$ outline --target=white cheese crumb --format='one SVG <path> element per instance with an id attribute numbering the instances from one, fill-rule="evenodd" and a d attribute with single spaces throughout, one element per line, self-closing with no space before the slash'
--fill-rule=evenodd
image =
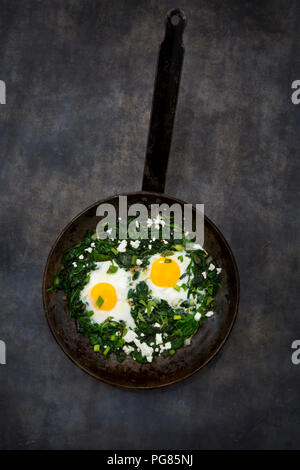
<path id="1" fill-rule="evenodd" d="M 146 343 L 144 343 L 140 341 L 137 339 L 135 339 L 134 342 L 140 351 L 143 356 L 145 356 L 148 362 L 152 362 L 153 348 Z"/>
<path id="2" fill-rule="evenodd" d="M 122 240 L 118 247 L 117 248 L 118 251 L 120 252 L 124 252 L 126 251 L 127 241 L 128 240 Z"/>
<path id="3" fill-rule="evenodd" d="M 214 312 L 212 311 L 208 311 L 205 316 L 208 317 L 210 317 L 214 315 Z"/>
<path id="4" fill-rule="evenodd" d="M 204 278 L 205 280 L 207 277 L 207 275 L 205 271 L 201 273 L 203 274 L 202 275 Z"/>
<path id="5" fill-rule="evenodd" d="M 148 247 L 150 250 L 152 247 L 152 245 L 150 243 Z"/>
<path id="6" fill-rule="evenodd" d="M 76 268 L 77 267 L 77 263 L 75 262 L 73 262 L 72 265 Z"/>
<path id="7" fill-rule="evenodd" d="M 156 335 L 156 343 L 157 345 L 162 344 L 162 334 L 158 333 Z"/>
<path id="8" fill-rule="evenodd" d="M 93 241 L 90 246 L 93 248 L 95 247 L 95 243 Z"/>
<path id="9" fill-rule="evenodd" d="M 155 322 L 153 326 L 156 327 L 160 328 L 160 325 L 157 321 L 156 324 Z"/>
<path id="10" fill-rule="evenodd" d="M 83 260 L 81 259 L 84 259 L 84 256 L 82 255 L 80 255 L 79 258 L 79 259 Z"/>
<path id="11" fill-rule="evenodd" d="M 208 268 L 211 272 L 212 271 L 215 269 L 215 265 L 211 263 L 210 264 Z"/>
<path id="12" fill-rule="evenodd" d="M 154 236 L 152 239 L 153 243 L 156 239 Z"/>
<path id="13" fill-rule="evenodd" d="M 129 355 L 134 349 L 132 346 L 128 345 L 124 345 L 123 349 L 126 354 Z"/>
<path id="14" fill-rule="evenodd" d="M 201 314 L 200 313 L 196 313 L 194 317 L 195 321 L 199 321 L 201 318 Z"/>
<path id="15" fill-rule="evenodd" d="M 163 241 L 164 244 L 168 244 L 168 241 L 167 240 L 163 240 Z"/>
<path id="16" fill-rule="evenodd" d="M 222 268 L 217 268 L 216 270 L 217 274 L 220 274 L 222 270 Z"/>
<path id="17" fill-rule="evenodd" d="M 138 259 L 137 258 L 136 263 L 137 265 L 141 265 L 142 264 L 142 260 Z"/>
<path id="18" fill-rule="evenodd" d="M 134 240 L 136 241 L 131 241 L 130 243 L 133 248 L 138 248 L 140 244 L 140 240 Z"/>
<path id="19" fill-rule="evenodd" d="M 167 342 L 166 344 L 165 342 L 164 348 L 167 349 L 171 349 L 171 342 Z"/>
<path id="20" fill-rule="evenodd" d="M 189 346 L 191 344 L 191 340 L 192 339 L 189 338 L 185 339 L 184 344 L 185 346 Z"/>
<path id="21" fill-rule="evenodd" d="M 87 248 L 84 250 L 90 253 L 92 252 L 92 248 L 88 247 L 90 248 Z"/>
<path id="22" fill-rule="evenodd" d="M 132 342 L 136 339 L 137 335 L 136 334 L 133 330 L 129 329 L 124 337 L 124 340 L 127 342 Z"/>

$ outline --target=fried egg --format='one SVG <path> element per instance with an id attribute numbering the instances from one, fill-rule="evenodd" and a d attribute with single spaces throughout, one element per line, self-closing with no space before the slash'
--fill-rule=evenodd
<path id="1" fill-rule="evenodd" d="M 90 277 L 89 281 L 81 292 L 80 296 L 81 300 L 86 306 L 87 311 L 93 311 L 94 313 L 90 318 L 97 323 L 101 323 L 110 317 L 117 321 L 123 320 L 130 328 L 135 328 L 135 323 L 130 313 L 130 306 L 127 297 L 131 275 L 130 273 L 119 267 L 116 273 L 106 273 L 111 265 L 110 261 L 96 263 L 96 269 L 90 272 Z"/>
<path id="2" fill-rule="evenodd" d="M 144 280 L 152 292 L 151 297 L 166 300 L 171 306 L 176 306 L 181 302 L 188 299 L 187 298 L 188 289 L 180 287 L 187 282 L 188 278 L 179 279 L 186 271 L 191 261 L 191 259 L 184 250 L 181 252 L 177 252 L 170 256 L 164 257 L 159 254 L 152 255 L 149 260 L 150 265 L 142 273 L 138 280 Z"/>

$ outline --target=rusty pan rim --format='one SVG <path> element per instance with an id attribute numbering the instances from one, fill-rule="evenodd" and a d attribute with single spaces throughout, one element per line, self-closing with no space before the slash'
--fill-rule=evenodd
<path id="1" fill-rule="evenodd" d="M 46 282 L 48 267 L 53 253 L 58 243 L 65 233 L 79 217 L 94 207 L 98 206 L 99 204 L 107 202 L 120 196 L 133 196 L 148 197 L 167 198 L 171 200 L 175 203 L 183 204 L 187 204 L 186 202 L 173 196 L 167 194 L 147 191 L 138 191 L 127 193 L 118 193 L 95 202 L 87 207 L 75 216 L 72 219 L 60 232 L 53 243 L 47 258 L 43 276 L 42 289 L 43 305 L 45 314 L 49 328 L 55 340 L 62 350 L 71 361 L 83 371 L 89 375 L 102 382 L 124 390 L 145 390 L 162 389 L 183 381 L 191 377 L 208 364 L 219 352 L 226 342 L 231 332 L 237 316 L 240 298 L 240 280 L 237 265 L 232 251 L 228 243 L 222 233 L 214 223 L 205 214 L 205 223 L 208 223 L 220 238 L 227 250 L 233 267 L 235 280 L 236 298 L 232 320 L 223 339 L 216 349 L 207 359 L 204 363 L 185 375 L 160 385 L 151 386 L 143 385 L 136 386 L 134 385 L 121 385 L 107 379 L 100 377 L 86 368 L 75 359 L 74 359 L 56 333 L 55 329 L 52 326 L 46 303 Z"/>

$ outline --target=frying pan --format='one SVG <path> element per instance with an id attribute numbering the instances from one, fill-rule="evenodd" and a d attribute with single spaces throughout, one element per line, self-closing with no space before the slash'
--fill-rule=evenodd
<path id="1" fill-rule="evenodd" d="M 204 217 L 204 247 L 217 261 L 222 270 L 222 281 L 216 297 L 216 315 L 206 320 L 193 338 L 191 346 L 179 349 L 176 354 L 166 359 L 158 356 L 152 364 L 141 364 L 128 357 L 120 364 L 113 353 L 106 359 L 100 354 L 95 354 L 87 338 L 77 332 L 75 321 L 69 317 L 68 310 L 61 291 L 47 292 L 47 288 L 52 285 L 64 252 L 83 239 L 87 231 L 95 229 L 99 219 L 96 215 L 96 210 L 99 204 L 110 203 L 118 210 L 119 195 L 105 199 L 98 201 L 80 213 L 67 225 L 56 239 L 46 262 L 43 281 L 43 302 L 49 326 L 57 342 L 70 359 L 83 370 L 94 377 L 109 384 L 128 389 L 144 389 L 168 386 L 189 377 L 205 365 L 220 349 L 229 335 L 238 310 L 239 296 L 239 277 L 237 267 L 231 249 L 222 234 L 208 217 Z M 185 202 L 164 194 L 165 181 L 182 66 L 184 53 L 182 38 L 187 19 L 181 9 L 174 9 L 167 12 L 165 37 L 160 47 L 154 91 L 142 191 L 126 194 L 129 206 L 136 203 L 142 203 L 148 205 L 166 203 L 170 205 L 177 203 L 183 207 Z M 193 208 L 194 218 L 196 213 Z"/>

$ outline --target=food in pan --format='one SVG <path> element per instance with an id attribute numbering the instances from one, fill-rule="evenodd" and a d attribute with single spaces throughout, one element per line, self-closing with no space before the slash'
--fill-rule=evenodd
<path id="1" fill-rule="evenodd" d="M 101 353 L 106 357 L 115 352 L 117 359 L 121 362 L 128 356 L 141 363 L 151 363 L 159 356 L 166 358 L 175 354 L 176 350 L 190 345 L 193 336 L 205 321 L 213 321 L 215 296 L 220 283 L 221 271 L 214 259 L 199 245 L 186 238 L 184 232 L 181 239 L 175 239 L 170 220 L 171 236 L 167 241 L 161 237 L 153 239 L 122 240 L 118 239 L 119 227 L 117 223 L 116 238 L 98 239 L 96 233 L 88 233 L 83 241 L 77 244 L 65 253 L 58 273 L 50 290 L 60 289 L 65 292 L 71 317 L 76 319 L 78 331 L 88 338 L 96 353 Z"/>

